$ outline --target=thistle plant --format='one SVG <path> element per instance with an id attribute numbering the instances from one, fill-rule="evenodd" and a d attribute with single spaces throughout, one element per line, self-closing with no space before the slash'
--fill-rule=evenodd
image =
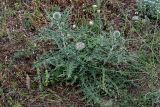
<path id="1" fill-rule="evenodd" d="M 109 32 L 103 31 L 102 22 L 99 14 L 93 21 L 92 26 L 88 23 L 88 25 L 81 25 L 83 26 L 73 25 L 75 26 L 69 24 L 69 20 L 70 10 L 65 11 L 60 13 L 60 12 L 53 13 L 53 17 L 48 17 L 52 19 L 51 20 L 52 26 L 41 29 L 38 36 L 38 41 L 44 40 L 49 41 L 56 47 L 51 50 L 53 51 L 46 52 L 41 56 L 37 60 L 34 65 L 35 68 L 42 68 L 47 70 L 47 84 L 51 84 L 61 82 L 67 82 L 79 84 L 80 88 L 84 94 L 84 98 L 93 103 L 98 104 L 104 104 L 104 101 L 108 99 L 118 100 L 117 97 L 123 97 L 121 93 L 125 90 L 136 83 L 130 82 L 130 79 L 134 79 L 136 76 L 133 72 L 139 71 L 134 66 L 137 59 L 135 55 L 127 50 L 126 45 L 127 39 L 124 38 L 122 32 L 115 30 Z M 132 75 L 129 73 L 133 73 Z"/>
<path id="2" fill-rule="evenodd" d="M 160 19 L 160 1 L 158 0 L 140 0 L 136 1 L 138 2 L 138 7 L 141 12 L 148 16 L 152 17 L 153 18 Z"/>

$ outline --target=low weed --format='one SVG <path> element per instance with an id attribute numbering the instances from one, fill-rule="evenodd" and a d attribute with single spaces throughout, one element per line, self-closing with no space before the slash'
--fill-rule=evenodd
<path id="1" fill-rule="evenodd" d="M 121 106 L 123 104 L 130 106 L 134 103 L 132 95 L 128 90 L 130 88 L 138 89 L 139 85 L 135 81 L 142 78 L 138 74 L 144 73 L 142 65 L 139 60 L 139 55 L 135 52 L 131 52 L 128 50 L 126 45 L 129 40 L 123 36 L 123 32 L 113 29 L 112 26 L 109 28 L 109 32 L 104 31 L 100 13 L 96 12 L 94 14 L 95 18 L 89 22 L 82 25 L 70 25 L 69 23 L 70 9 L 67 9 L 63 12 L 56 11 L 51 14 L 48 13 L 48 17 L 51 22 L 50 26 L 41 29 L 36 41 L 50 41 L 55 47 L 54 49 L 48 52 L 45 52 L 42 56 L 38 58 L 34 65 L 35 69 L 46 69 L 45 72 L 38 73 L 39 77 L 44 81 L 42 85 L 46 85 L 60 83 L 68 82 L 71 84 L 77 84 L 80 86 L 80 90 L 84 93 L 84 99 L 87 99 L 88 102 L 91 103 L 103 106 L 113 106 L 115 102 L 121 102 Z"/>

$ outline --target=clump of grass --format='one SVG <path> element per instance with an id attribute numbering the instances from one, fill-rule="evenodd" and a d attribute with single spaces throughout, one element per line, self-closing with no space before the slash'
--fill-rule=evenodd
<path id="1" fill-rule="evenodd" d="M 119 31 L 115 30 L 110 30 L 110 32 L 103 31 L 103 25 L 99 13 L 95 13 L 96 18 L 90 23 L 80 26 L 73 25 L 74 27 L 69 25 L 68 19 L 70 15 L 70 11 L 68 9 L 63 12 L 57 12 L 53 13 L 53 17 L 49 14 L 49 18 L 51 21 L 51 26 L 41 29 L 38 37 L 38 41 L 51 41 L 55 47 L 52 51 L 44 53 L 45 54 L 38 58 L 34 65 L 35 68 L 43 68 L 47 69 L 42 76 L 42 81 L 47 80 L 47 85 L 56 83 L 61 82 L 67 82 L 79 84 L 80 87 L 85 96 L 84 99 L 95 104 L 102 105 L 113 104 L 112 100 L 113 101 L 117 101 L 125 96 L 123 93 L 127 93 L 128 87 L 137 87 L 136 83 L 133 82 L 133 80 L 139 78 L 139 74 L 135 72 L 142 72 L 137 68 L 138 64 L 138 60 L 135 54 L 128 51 L 126 47 L 126 43 L 128 40 L 123 37 L 123 33 Z"/>
<path id="2" fill-rule="evenodd" d="M 140 11 L 146 15 L 156 19 L 160 19 L 160 1 L 158 0 L 138 0 L 138 7 Z"/>

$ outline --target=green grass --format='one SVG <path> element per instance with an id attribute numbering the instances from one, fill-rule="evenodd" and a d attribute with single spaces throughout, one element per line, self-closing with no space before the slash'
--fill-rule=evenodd
<path id="1" fill-rule="evenodd" d="M 141 12 L 145 15 L 152 17 L 150 18 L 160 19 L 160 1 L 158 0 L 139 0 L 138 3 L 138 7 Z"/>

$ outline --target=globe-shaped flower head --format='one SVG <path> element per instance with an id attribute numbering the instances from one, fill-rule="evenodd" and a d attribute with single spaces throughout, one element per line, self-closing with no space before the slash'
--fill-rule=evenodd
<path id="1" fill-rule="evenodd" d="M 76 48 L 76 50 L 80 51 L 84 49 L 85 47 L 85 43 L 81 42 L 77 42 L 75 46 Z"/>
<path id="2" fill-rule="evenodd" d="M 54 18 L 52 19 L 59 20 L 61 19 L 61 13 L 59 12 L 54 12 L 52 17 Z"/>
<path id="3" fill-rule="evenodd" d="M 121 35 L 120 31 L 116 30 L 113 32 L 113 36 L 117 38 L 118 37 Z"/>

